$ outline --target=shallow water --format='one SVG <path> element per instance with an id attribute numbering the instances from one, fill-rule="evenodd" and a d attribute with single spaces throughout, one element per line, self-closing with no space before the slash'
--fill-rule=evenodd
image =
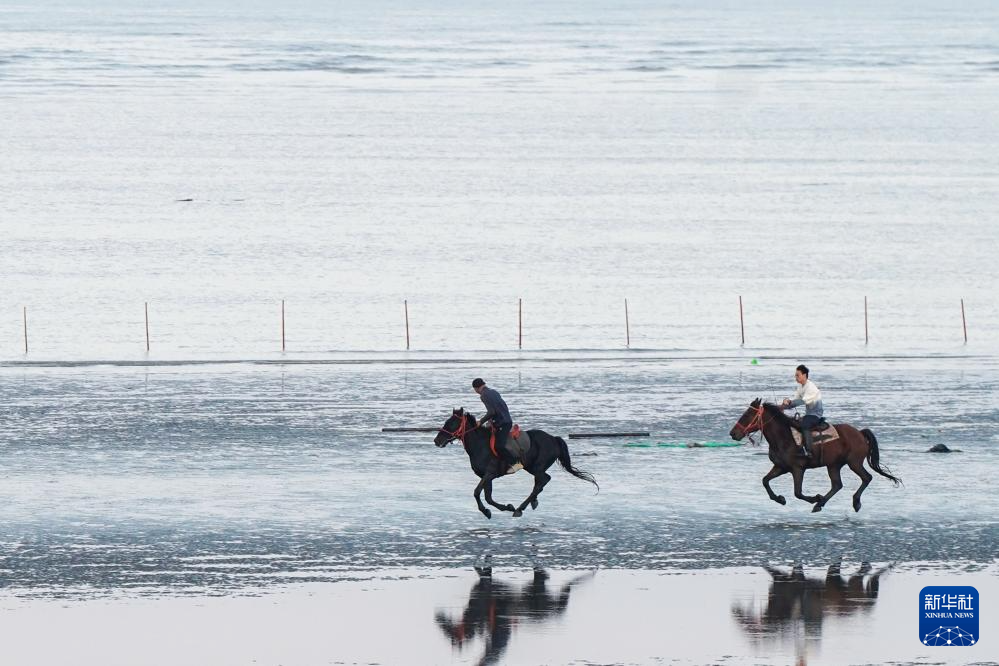
<path id="1" fill-rule="evenodd" d="M 34 593 L 102 594 L 128 588 L 163 593 L 225 593 L 253 586 L 336 579 L 345 572 L 380 567 L 465 567 L 489 552 L 498 565 L 521 564 L 526 554 L 545 567 L 662 569 L 743 566 L 800 561 L 944 562 L 974 571 L 994 562 L 999 550 L 999 501 L 989 490 L 999 461 L 996 364 L 983 358 L 825 360 L 814 374 L 823 389 L 830 420 L 854 422 L 874 429 L 881 443 L 882 461 L 905 481 L 901 488 L 876 475 L 857 514 L 849 498 L 859 481 L 846 472 L 844 489 L 818 514 L 791 496 L 789 476 L 774 481 L 775 490 L 791 499 L 785 508 L 768 500 L 759 480 L 770 467 L 763 448 L 750 446 L 716 449 L 632 448 L 622 439 L 569 439 L 574 464 L 595 474 L 601 491 L 556 470 L 537 510 L 517 519 L 498 513 L 488 521 L 476 511 L 472 491 L 476 480 L 460 447 L 434 448 L 431 433 L 391 434 L 379 432 L 386 425 L 441 425 L 454 405 L 474 407 L 477 397 L 463 388 L 472 374 L 483 374 L 504 393 L 520 423 L 559 434 L 583 431 L 649 430 L 649 441 L 723 441 L 748 402 L 769 387 L 789 389 L 786 359 L 766 359 L 754 367 L 745 358 L 647 359 L 624 357 L 570 363 L 508 360 L 471 367 L 446 363 L 107 367 L 1 367 L 4 439 L 0 446 L 0 543 L 6 586 Z M 519 503 L 531 488 L 524 473 L 496 482 L 496 499 Z M 829 482 L 823 473 L 809 472 L 805 493 L 826 492 Z M 924 452 L 938 442 L 961 451 L 943 455 Z"/>

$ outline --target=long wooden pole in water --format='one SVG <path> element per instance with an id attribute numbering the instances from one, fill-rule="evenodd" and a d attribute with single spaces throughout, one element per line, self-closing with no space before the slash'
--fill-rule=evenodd
<path id="1" fill-rule="evenodd" d="M 866 296 L 864 298 L 864 319 L 865 341 L 865 345 L 869 343 L 868 328 L 868 300 Z"/>
<path id="2" fill-rule="evenodd" d="M 967 345 L 967 328 L 966 323 L 965 310 L 963 298 L 961 298 L 961 304 L 962 324 L 964 336 L 964 341 Z"/>
<path id="3" fill-rule="evenodd" d="M 23 320 L 24 340 L 24 344 L 25 354 L 29 353 L 28 352 L 28 336 L 27 327 L 26 310 L 26 306 L 23 306 Z"/>
<path id="4" fill-rule="evenodd" d="M 630 327 L 628 305 L 628 300 L 626 297 L 624 300 L 625 309 L 626 329 L 626 347 L 630 349 Z"/>
<path id="5" fill-rule="evenodd" d="M 150 350 L 149 322 L 148 309 L 148 302 L 144 302 L 145 320 L 145 331 L 147 354 Z"/>
<path id="6" fill-rule="evenodd" d="M 409 330 L 408 307 L 408 301 L 404 299 L 404 313 L 405 317 L 406 339 L 406 349 L 409 350 L 410 348 L 410 334 Z"/>
<path id="7" fill-rule="evenodd" d="M 743 308 L 742 297 L 740 294 L 739 299 L 739 305 L 740 323 L 741 337 L 742 345 L 746 344 L 745 343 L 744 323 Z"/>
<path id="8" fill-rule="evenodd" d="M 522 298 L 518 298 L 518 349 L 522 349 Z"/>

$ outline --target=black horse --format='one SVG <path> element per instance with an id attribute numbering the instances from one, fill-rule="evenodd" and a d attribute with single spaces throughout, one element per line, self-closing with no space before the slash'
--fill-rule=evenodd
<path id="1" fill-rule="evenodd" d="M 475 567 L 480 578 L 471 589 L 466 607 L 459 619 L 452 619 L 439 610 L 435 615 L 435 621 L 447 638 L 459 649 L 481 636 L 485 642 L 485 651 L 477 663 L 481 666 L 500 663 L 513 635 L 515 627 L 530 622 L 542 622 L 565 613 L 572 587 L 593 577 L 593 572 L 582 574 L 554 589 L 548 586 L 548 575 L 543 569 L 535 569 L 532 581 L 522 586 L 495 580 L 492 575 L 492 567 Z"/>
<path id="2" fill-rule="evenodd" d="M 527 430 L 531 445 L 523 461 L 509 460 L 507 451 L 498 451 L 495 456 L 490 446 L 490 429 L 476 426 L 476 418 L 462 409 L 455 409 L 441 428 L 434 441 L 435 445 L 442 448 L 455 439 L 462 441 L 470 460 L 472 470 L 481 480 L 473 491 L 479 510 L 489 519 L 493 513 L 482 503 L 480 495 L 484 489 L 487 503 L 500 510 L 512 512 L 514 517 L 520 517 L 529 504 L 535 510 L 538 505 L 538 496 L 551 478 L 545 471 L 557 461 L 573 476 L 592 483 L 600 489 L 592 475 L 573 466 L 566 443 L 562 438 L 553 436 L 541 430 Z M 522 464 L 524 469 L 534 477 L 534 487 L 531 493 L 517 509 L 511 504 L 501 505 L 492 499 L 492 481 L 505 474 L 518 462 Z"/>

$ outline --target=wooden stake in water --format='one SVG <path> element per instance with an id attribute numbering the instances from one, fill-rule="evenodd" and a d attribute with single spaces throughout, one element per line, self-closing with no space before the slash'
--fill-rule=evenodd
<path id="1" fill-rule="evenodd" d="M 522 349 L 522 298 L 518 298 L 518 349 Z"/>
<path id="2" fill-rule="evenodd" d="M 742 345 L 744 346 L 745 342 L 744 323 L 743 308 L 742 297 L 740 294 L 739 299 L 739 303 L 740 325 Z"/>
<path id="3" fill-rule="evenodd" d="M 962 324 L 964 336 L 964 341 L 967 345 L 967 330 L 965 314 L 965 310 L 963 298 L 961 298 L 961 304 Z"/>
<path id="4" fill-rule="evenodd" d="M 865 341 L 865 345 L 869 343 L 868 328 L 868 300 L 866 296 L 864 298 L 864 319 Z"/>
<path id="5" fill-rule="evenodd" d="M 146 342 L 147 354 L 150 350 L 149 322 L 148 311 L 148 302 L 144 302 L 145 316 L 145 330 Z"/>
<path id="6" fill-rule="evenodd" d="M 26 309 L 26 306 L 23 307 L 23 320 L 24 340 L 24 344 L 25 354 L 29 353 L 28 352 L 28 335 L 27 328 Z"/>
<path id="7" fill-rule="evenodd" d="M 282 352 L 286 352 L 285 315 L 285 301 L 286 300 L 282 299 L 281 304 L 281 330 Z"/>
<path id="8" fill-rule="evenodd" d="M 626 329 L 626 347 L 630 349 L 630 324 L 629 319 L 628 300 L 626 297 L 624 300 L 625 309 Z"/>
<path id="9" fill-rule="evenodd" d="M 410 348 L 410 334 L 409 330 L 408 307 L 408 300 L 404 300 L 405 330 L 406 328 L 406 349 L 409 350 Z"/>

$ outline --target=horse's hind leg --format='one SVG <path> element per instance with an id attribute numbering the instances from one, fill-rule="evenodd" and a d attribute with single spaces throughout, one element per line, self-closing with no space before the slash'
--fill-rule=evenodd
<path id="1" fill-rule="evenodd" d="M 520 517 L 524 509 L 530 504 L 534 504 L 537 500 L 538 495 L 541 493 L 544 487 L 552 478 L 545 472 L 534 473 L 535 484 L 532 492 L 517 509 L 513 513 L 513 517 Z"/>
<path id="2" fill-rule="evenodd" d="M 859 512 L 861 508 L 861 496 L 864 491 L 871 481 L 873 477 L 863 466 L 863 458 L 859 459 L 850 459 L 848 462 L 850 469 L 861 478 L 862 483 L 853 496 L 853 506 L 856 512 Z"/>
<path id="3" fill-rule="evenodd" d="M 817 502 L 813 508 L 813 512 L 821 511 L 823 507 L 843 486 L 841 478 L 841 470 L 842 464 L 837 465 L 832 465 L 828 467 L 828 472 L 831 483 L 831 490 Z"/>

